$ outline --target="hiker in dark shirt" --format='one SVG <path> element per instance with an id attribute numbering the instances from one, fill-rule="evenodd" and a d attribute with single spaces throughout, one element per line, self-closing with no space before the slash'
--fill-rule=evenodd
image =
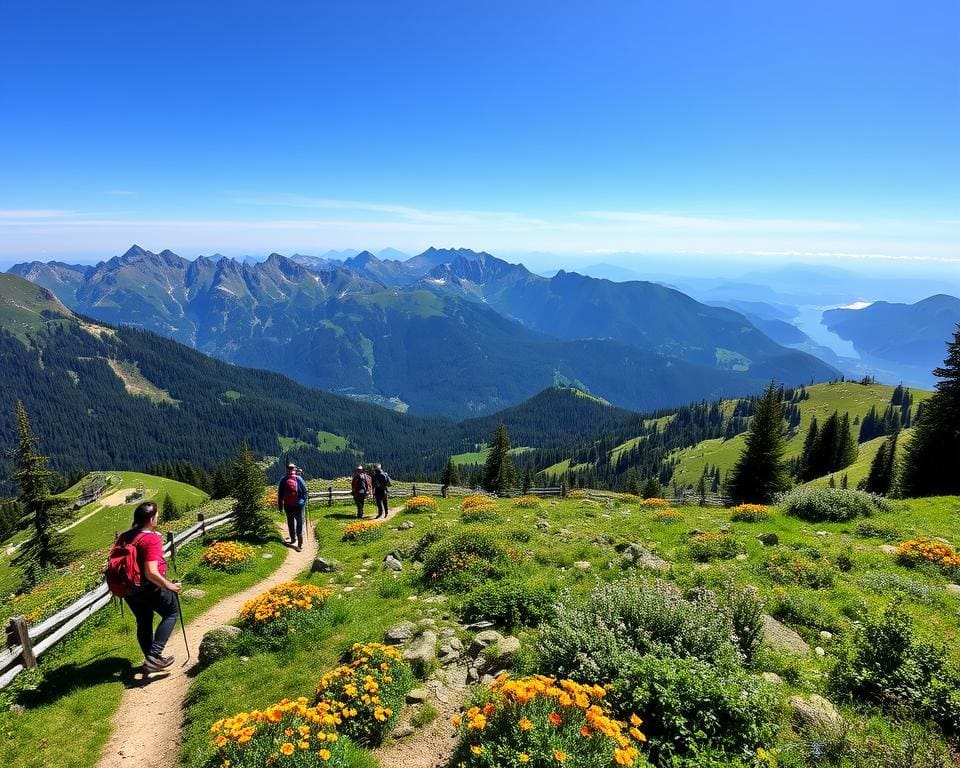
<path id="1" fill-rule="evenodd" d="M 304 510 L 307 498 L 307 490 L 305 482 L 302 477 L 298 475 L 296 465 L 291 463 L 287 468 L 287 473 L 278 486 L 277 496 L 278 508 L 286 514 L 289 536 L 289 542 L 297 552 L 301 551 L 303 543 Z"/>
<path id="2" fill-rule="evenodd" d="M 351 482 L 351 492 L 356 505 L 358 519 L 362 519 L 365 500 L 372 492 L 372 482 L 370 476 L 365 473 L 362 465 L 358 465 Z"/>
<path id="3" fill-rule="evenodd" d="M 386 518 L 388 513 L 388 488 L 391 483 L 390 477 L 383 471 L 381 465 L 377 464 L 372 480 L 374 493 L 374 497 L 377 508 L 377 514 L 375 519 Z"/>

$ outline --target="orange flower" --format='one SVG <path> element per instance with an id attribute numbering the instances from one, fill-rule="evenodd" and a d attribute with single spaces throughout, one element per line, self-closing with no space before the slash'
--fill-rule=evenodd
<path id="1" fill-rule="evenodd" d="M 528 719 L 524 718 L 519 721 L 519 727 L 524 731 L 529 731 L 533 727 L 533 723 Z"/>
<path id="2" fill-rule="evenodd" d="M 555 726 L 558 726 L 562 724 L 562 718 L 557 712 L 553 712 L 549 715 L 548 719 L 551 724 Z"/>
<path id="3" fill-rule="evenodd" d="M 280 752 L 286 756 L 292 755 L 294 751 L 294 745 L 289 742 L 285 742 L 280 748 Z"/>
<path id="4" fill-rule="evenodd" d="M 554 757 L 556 761 L 561 762 L 565 761 L 567 756 L 566 753 L 560 750 L 554 750 Z"/>

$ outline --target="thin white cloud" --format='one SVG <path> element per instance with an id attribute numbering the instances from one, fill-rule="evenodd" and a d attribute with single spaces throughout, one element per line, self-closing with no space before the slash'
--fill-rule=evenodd
<path id="1" fill-rule="evenodd" d="M 589 210 L 584 212 L 585 216 L 605 221 L 646 226 L 657 229 L 735 232 L 739 231 L 758 232 L 799 231 L 857 231 L 863 227 L 858 223 L 838 221 L 772 218 L 710 217 L 640 211 Z"/>
<path id="2" fill-rule="evenodd" d="M 78 215 L 74 212 L 54 209 L 0 209 L 0 220 L 33 219 L 50 219 Z"/>

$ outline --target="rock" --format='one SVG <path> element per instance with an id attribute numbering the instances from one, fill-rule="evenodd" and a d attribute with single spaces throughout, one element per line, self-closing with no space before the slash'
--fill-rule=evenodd
<path id="1" fill-rule="evenodd" d="M 389 644 L 399 644 L 404 643 L 412 639 L 417 631 L 416 625 L 409 621 L 404 621 L 390 627 L 385 634 L 385 642 Z"/>
<path id="2" fill-rule="evenodd" d="M 463 644 L 461 640 L 455 636 L 449 638 L 446 644 L 452 649 L 456 651 L 463 651 Z"/>
<path id="3" fill-rule="evenodd" d="M 414 528 L 414 522 L 409 520 L 400 524 L 398 528 L 400 530 L 409 530 Z"/>
<path id="4" fill-rule="evenodd" d="M 835 728 L 843 724 L 843 719 L 831 702 L 816 694 L 812 694 L 807 697 L 796 695 L 787 698 L 787 705 L 797 720 L 805 727 Z"/>
<path id="5" fill-rule="evenodd" d="M 815 533 L 815 535 L 819 538 L 825 538 L 829 536 L 829 532 L 821 530 Z"/>
<path id="6" fill-rule="evenodd" d="M 469 652 L 470 656 L 475 658 L 486 648 L 503 640 L 504 636 L 499 632 L 495 630 L 485 630 L 478 633 L 474 638 L 471 644 Z"/>
<path id="7" fill-rule="evenodd" d="M 735 556 L 735 560 L 740 561 L 745 561 L 748 559 L 748 555 L 744 553 L 740 553 Z"/>
<path id="8" fill-rule="evenodd" d="M 468 683 L 476 683 L 479 679 L 479 673 L 475 667 L 469 667 L 467 674 L 467 679 Z"/>
<path id="9" fill-rule="evenodd" d="M 20 715 L 25 713 L 26 709 L 23 705 L 14 703 L 9 706 L 9 711 L 14 714 Z"/>
<path id="10" fill-rule="evenodd" d="M 436 621 L 432 618 L 421 618 L 417 623 L 419 626 L 432 628 L 436 627 Z"/>
<path id="11" fill-rule="evenodd" d="M 564 528 L 560 528 L 556 533 L 556 535 L 562 538 L 574 538 L 574 533 L 568 529 Z"/>
<path id="12" fill-rule="evenodd" d="M 889 544 L 882 544 L 877 548 L 883 553 L 889 555 L 895 555 L 897 551 L 897 547 Z"/>
<path id="13" fill-rule="evenodd" d="M 442 594 L 438 595 L 434 595 L 424 599 L 423 602 L 429 604 L 436 604 L 445 603 L 447 600 L 447 596 Z"/>
<path id="14" fill-rule="evenodd" d="M 265 559 L 271 559 L 275 556 L 271 553 L 267 552 L 262 554 L 262 558 Z"/>
<path id="15" fill-rule="evenodd" d="M 415 727 L 408 723 L 399 726 L 390 734 L 392 738 L 397 739 L 407 738 L 415 733 Z"/>
<path id="16" fill-rule="evenodd" d="M 406 696 L 406 703 L 413 704 L 421 703 L 427 700 L 429 696 L 429 692 L 426 688 L 418 687 L 409 691 Z"/>
<path id="17" fill-rule="evenodd" d="M 196 588 L 190 588 L 182 591 L 181 594 L 182 597 L 190 600 L 194 600 L 201 599 L 206 596 L 206 591 Z"/>
<path id="18" fill-rule="evenodd" d="M 394 555 L 388 554 L 384 560 L 384 567 L 392 571 L 399 572 L 403 570 L 403 565 Z"/>
<path id="19" fill-rule="evenodd" d="M 319 557 L 315 558 L 311 567 L 311 572 L 317 573 L 318 572 L 324 573 L 335 572 L 340 569 L 340 563 L 333 559 Z"/>
<path id="20" fill-rule="evenodd" d="M 550 528 L 550 524 L 547 520 L 537 519 L 535 526 L 540 530 L 546 530 Z"/>
<path id="21" fill-rule="evenodd" d="M 633 543 L 627 545 L 621 560 L 621 567 L 634 567 L 661 572 L 670 571 L 670 564 L 666 561 L 651 552 L 639 544 Z"/>
<path id="22" fill-rule="evenodd" d="M 450 638 L 454 637 L 456 633 L 454 629 L 450 627 L 446 627 L 441 630 L 440 635 L 441 638 Z"/>
<path id="23" fill-rule="evenodd" d="M 756 538 L 765 546 L 774 546 L 779 544 L 779 538 L 777 534 L 772 532 L 764 533 L 758 534 Z"/>
<path id="24" fill-rule="evenodd" d="M 945 589 L 946 589 L 947 593 L 955 595 L 960 597 L 960 584 L 955 584 L 951 583 L 946 585 Z"/>
<path id="25" fill-rule="evenodd" d="M 460 658 L 460 652 L 454 649 L 446 643 L 439 648 L 439 662 L 441 666 L 446 666 L 456 661 Z"/>
<path id="26" fill-rule="evenodd" d="M 414 638 L 403 652 L 403 657 L 410 665 L 415 675 L 423 677 L 430 672 L 437 660 L 437 634 L 431 630 L 425 630 L 422 634 Z"/>
<path id="27" fill-rule="evenodd" d="M 496 678 L 491 674 L 485 674 L 481 677 L 480 682 L 484 685 L 488 685 L 488 686 L 494 682 Z"/>
<path id="28" fill-rule="evenodd" d="M 809 653 L 811 648 L 796 632 L 767 614 L 762 614 L 763 628 L 763 641 L 773 648 L 801 655 Z"/>
<path id="29" fill-rule="evenodd" d="M 829 641 L 833 639 L 833 635 L 830 631 L 822 630 L 819 634 L 820 638 L 825 641 Z"/>
<path id="30" fill-rule="evenodd" d="M 232 651 L 234 641 L 241 633 L 241 628 L 230 625 L 223 625 L 214 628 L 205 633 L 200 643 L 198 656 L 201 666 L 208 666 L 214 662 L 229 655 Z"/>
<path id="31" fill-rule="evenodd" d="M 589 570 L 591 567 L 591 563 L 587 561 L 576 561 L 573 563 L 573 567 L 579 570 Z"/>
<path id="32" fill-rule="evenodd" d="M 511 635 L 503 638 L 491 646 L 488 646 L 484 653 L 488 662 L 487 667 L 495 669 L 509 668 L 512 664 L 521 647 L 519 639 Z"/>
<path id="33" fill-rule="evenodd" d="M 343 592 L 348 593 L 353 591 L 357 588 L 354 586 L 346 586 L 343 588 Z"/>
<path id="34" fill-rule="evenodd" d="M 824 657 L 826 653 L 824 648 L 820 646 L 816 646 L 814 650 L 815 650 L 815 652 L 818 657 L 822 658 Z"/>
<path id="35" fill-rule="evenodd" d="M 765 682 L 775 685 L 781 685 L 783 682 L 782 678 L 777 674 L 773 672 L 763 672 L 760 676 Z"/>

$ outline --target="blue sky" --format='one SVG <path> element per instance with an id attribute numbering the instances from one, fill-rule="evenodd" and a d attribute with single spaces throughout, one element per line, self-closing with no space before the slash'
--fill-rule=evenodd
<path id="1" fill-rule="evenodd" d="M 204 253 L 322 252 L 329 248 L 464 246 L 498 253 L 743 255 L 764 259 L 923 261 L 953 269 L 960 261 L 960 4 L 954 2 L 609 2 L 97 3 L 31 2 L 5 3 L 0 22 L 0 258 L 107 258 L 135 242 L 155 250 L 168 247 L 188 256 Z"/>

